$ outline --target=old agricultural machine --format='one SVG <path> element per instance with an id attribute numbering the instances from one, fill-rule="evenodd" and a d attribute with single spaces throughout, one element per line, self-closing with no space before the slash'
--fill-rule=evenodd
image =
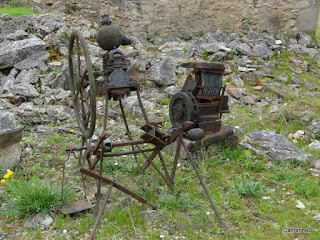
<path id="1" fill-rule="evenodd" d="M 96 222 L 91 232 L 90 239 L 93 239 L 97 227 L 112 191 L 113 187 L 155 210 L 155 205 L 149 202 L 143 197 L 108 177 L 103 171 L 104 162 L 111 158 L 123 156 L 141 154 L 145 160 L 139 171 L 140 175 L 150 167 L 155 170 L 172 191 L 174 191 L 174 179 L 179 159 L 180 151 L 183 148 L 217 217 L 221 228 L 226 229 L 227 227 L 217 211 L 204 182 L 201 177 L 197 166 L 183 139 L 198 140 L 203 138 L 206 133 L 215 133 L 220 131 L 221 121 L 221 114 L 228 112 L 228 98 L 224 95 L 225 89 L 222 85 L 223 64 L 202 61 L 182 64 L 183 67 L 192 68 L 194 75 L 188 76 L 181 91 L 172 97 L 169 108 L 170 118 L 173 127 L 166 132 L 160 131 L 157 123 L 150 122 L 144 107 L 140 94 L 139 83 L 130 78 L 129 62 L 124 53 L 118 49 L 119 46 L 131 44 L 131 40 L 123 36 L 118 28 L 112 25 L 108 15 L 102 15 L 102 26 L 98 32 L 96 38 L 99 45 L 102 49 L 103 71 L 101 80 L 95 80 L 95 75 L 86 42 L 79 30 L 73 30 L 70 37 L 69 48 L 69 83 L 74 111 L 82 137 L 82 146 L 68 148 L 69 155 L 79 153 L 79 166 L 83 181 L 90 177 L 96 179 L 97 186 L 96 199 Z M 144 118 L 145 123 L 141 128 L 143 133 L 139 139 L 133 139 L 123 105 L 123 99 L 132 92 L 136 92 L 136 96 Z M 106 131 L 108 127 L 108 102 L 112 99 L 119 102 L 120 111 L 125 127 L 128 140 L 119 142 L 112 141 Z M 92 136 L 96 131 L 96 97 L 103 97 L 105 101 L 103 131 L 95 141 Z M 163 148 L 176 141 L 176 154 L 170 167 L 161 154 Z M 62 207 L 62 213 L 73 213 L 86 208 L 86 203 L 74 203 Z M 103 183 L 109 186 L 106 194 L 102 194 L 101 188 Z M 130 147 L 130 150 L 118 151 L 125 147 Z M 159 161 L 160 167 L 155 164 L 155 158 Z"/>

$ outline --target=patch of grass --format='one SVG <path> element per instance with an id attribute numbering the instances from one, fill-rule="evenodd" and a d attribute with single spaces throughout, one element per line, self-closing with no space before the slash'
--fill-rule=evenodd
<path id="1" fill-rule="evenodd" d="M 4 7 L 6 8 L 0 8 L 0 14 L 8 14 L 10 16 L 15 17 L 27 15 L 33 15 L 34 13 L 34 12 L 32 8 L 18 7 L 13 8 L 9 7 Z"/>
<path id="2" fill-rule="evenodd" d="M 208 61 L 209 54 L 207 53 L 203 53 L 201 57 L 201 59 L 206 61 L 207 59 Z"/>
<path id="3" fill-rule="evenodd" d="M 317 196 L 319 193 L 319 185 L 318 181 L 308 179 L 300 178 L 298 179 L 296 179 L 293 184 L 293 188 L 296 193 L 300 195 L 302 195 L 306 197 L 313 196 Z"/>
<path id="4" fill-rule="evenodd" d="M 265 191 L 261 183 L 259 182 L 241 182 L 234 185 L 235 190 L 240 194 L 246 196 L 255 196 L 259 195 Z"/>
<path id="5" fill-rule="evenodd" d="M 8 204 L 9 208 L 7 212 L 5 212 L 9 215 L 18 216 L 28 216 L 37 213 L 42 212 L 46 213 L 48 212 L 57 210 L 61 203 L 61 192 L 60 188 L 45 180 L 41 180 L 36 177 L 34 177 L 28 181 L 22 179 L 16 180 L 11 180 L 6 182 L 5 186 L 7 193 L 11 200 Z M 64 192 L 64 199 L 66 200 L 70 195 L 70 190 L 66 189 Z"/>

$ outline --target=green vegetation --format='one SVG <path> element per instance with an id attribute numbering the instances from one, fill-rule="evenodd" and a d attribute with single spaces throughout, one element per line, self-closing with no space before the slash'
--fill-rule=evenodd
<path id="1" fill-rule="evenodd" d="M 9 16 L 16 17 L 26 15 L 33 15 L 34 13 L 33 9 L 27 4 L 22 1 L 17 1 L 11 0 L 4 4 L 1 4 L 5 6 L 1 8 L 0 9 L 0 14 L 8 14 Z"/>
<path id="2" fill-rule="evenodd" d="M 0 14 L 8 14 L 9 16 L 16 17 L 26 15 L 32 15 L 34 14 L 33 9 L 29 8 L 0 8 Z"/>
<path id="3" fill-rule="evenodd" d="M 48 212 L 57 210 L 61 203 L 61 193 L 60 188 L 45 180 L 41 180 L 36 177 L 34 177 L 27 181 L 24 179 L 20 179 L 16 180 L 12 179 L 6 182 L 6 187 L 7 193 L 11 200 L 9 203 L 9 207 L 6 213 L 10 215 L 19 216 L 26 216 L 41 212 L 47 213 Z M 64 199 L 66 199 L 70 193 L 70 191 L 65 191 Z"/>

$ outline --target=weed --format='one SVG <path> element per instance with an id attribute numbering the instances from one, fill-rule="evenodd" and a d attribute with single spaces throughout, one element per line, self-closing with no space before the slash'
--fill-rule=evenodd
<path id="1" fill-rule="evenodd" d="M 23 180 L 23 179 L 8 181 L 5 186 L 8 194 L 12 199 L 9 203 L 9 207 L 7 213 L 8 215 L 19 216 L 27 216 L 36 213 L 42 212 L 46 213 L 50 211 L 55 211 L 60 206 L 61 202 L 61 193 L 60 188 L 47 181 L 41 179 L 34 177 L 28 181 Z M 68 199 L 70 195 L 70 189 L 66 189 L 64 192 L 64 199 Z"/>
<path id="2" fill-rule="evenodd" d="M 147 80 L 145 79 L 141 79 L 140 82 L 140 86 L 144 89 L 148 88 L 147 87 Z"/>
<path id="3" fill-rule="evenodd" d="M 207 53 L 203 53 L 201 57 L 203 61 L 204 59 L 205 61 L 208 60 L 209 54 Z"/>
<path id="4" fill-rule="evenodd" d="M 264 190 L 262 184 L 259 182 L 241 182 L 234 185 L 235 190 L 240 194 L 246 196 L 255 196 L 259 195 L 264 192 Z"/>
<path id="5" fill-rule="evenodd" d="M 159 203 L 164 207 L 168 209 L 185 208 L 189 208 L 191 205 L 192 207 L 192 202 L 186 194 L 182 194 L 178 197 L 175 195 L 164 194 L 159 197 Z"/>
<path id="6" fill-rule="evenodd" d="M 0 14 L 8 14 L 9 16 L 16 17 L 27 15 L 33 15 L 34 13 L 33 9 L 32 8 L 18 7 L 10 7 L 6 8 L 0 8 Z"/>

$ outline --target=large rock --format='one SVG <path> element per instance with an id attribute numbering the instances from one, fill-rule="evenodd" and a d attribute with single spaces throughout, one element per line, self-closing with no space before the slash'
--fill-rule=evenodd
<path id="1" fill-rule="evenodd" d="M 48 46 L 49 45 L 42 40 L 36 37 L 33 37 L 33 38 L 16 41 L 7 41 L 0 43 L 0 69 L 4 69 L 7 68 L 12 67 L 17 63 L 27 58 L 33 54 L 37 52 L 45 51 Z"/>
<path id="2" fill-rule="evenodd" d="M 263 42 L 259 42 L 253 47 L 252 51 L 252 55 L 258 57 L 262 57 L 260 58 L 266 59 L 270 58 L 273 54 L 273 51 L 269 49 L 265 43 Z"/>
<path id="3" fill-rule="evenodd" d="M 21 148 L 19 143 L 22 138 L 22 127 L 17 127 L 15 121 L 14 114 L 4 110 L 0 110 L 0 168 L 4 169 L 12 167 L 15 163 L 19 161 L 21 152 Z"/>
<path id="4" fill-rule="evenodd" d="M 305 152 L 293 144 L 283 136 L 272 131 L 266 130 L 258 132 L 252 132 L 246 135 L 243 141 L 241 141 L 241 145 L 257 154 L 262 155 L 267 158 L 277 160 L 284 161 L 292 159 L 300 161 L 305 161 L 309 159 L 311 155 Z"/>
<path id="5" fill-rule="evenodd" d="M 34 68 L 38 68 L 38 69 L 43 71 L 47 69 L 47 65 L 44 63 L 48 62 L 49 58 L 49 53 L 45 51 L 41 52 L 36 53 L 16 64 L 15 63 L 15 68 L 21 70 L 26 70 Z"/>
<path id="6" fill-rule="evenodd" d="M 159 63 L 154 65 L 148 70 L 146 75 L 146 79 L 155 83 L 160 86 L 166 86 L 173 85 L 177 79 L 174 65 L 171 59 L 170 60 L 169 58 L 164 60 Z"/>
<path id="7" fill-rule="evenodd" d="M 23 70 L 18 74 L 16 78 L 15 83 L 28 83 L 33 84 L 37 83 L 39 79 L 38 75 L 40 74 L 40 70 L 33 68 L 34 69 L 27 70 Z"/>
<path id="8" fill-rule="evenodd" d="M 17 117 L 21 122 L 27 122 L 33 124 L 41 124 L 56 123 L 60 123 L 66 121 L 70 119 L 70 114 L 67 113 L 64 107 L 64 106 L 59 105 L 51 106 L 51 105 L 44 107 L 37 106 L 30 102 L 26 103 L 23 103 L 17 108 L 15 110 Z"/>
<path id="9" fill-rule="evenodd" d="M 38 97 L 40 95 L 38 91 L 34 88 L 34 86 L 28 83 L 19 83 L 14 85 L 10 88 L 10 92 L 14 94 L 15 95 L 25 97 L 32 97 L 30 98 Z"/>

